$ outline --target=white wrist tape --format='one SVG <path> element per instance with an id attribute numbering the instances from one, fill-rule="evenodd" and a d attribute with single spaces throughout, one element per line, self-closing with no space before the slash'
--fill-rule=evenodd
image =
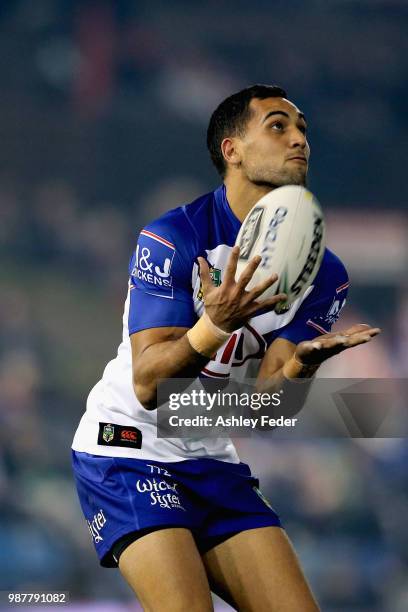
<path id="1" fill-rule="evenodd" d="M 298 379 L 306 380 L 312 377 L 317 370 L 320 364 L 312 365 L 303 364 L 294 354 L 284 365 L 282 371 L 284 377 L 289 380 Z"/>
<path id="2" fill-rule="evenodd" d="M 210 357 L 231 337 L 232 333 L 226 332 L 217 327 L 212 321 L 206 312 L 204 310 L 204 313 L 194 326 L 187 332 L 187 338 L 192 348 L 203 356 Z"/>

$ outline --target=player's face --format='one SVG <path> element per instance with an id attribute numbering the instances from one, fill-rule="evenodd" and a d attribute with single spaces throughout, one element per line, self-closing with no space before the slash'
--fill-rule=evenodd
<path id="1" fill-rule="evenodd" d="M 293 103 L 284 98 L 268 98 L 263 100 L 252 99 L 250 103 L 252 115 L 247 124 L 245 135 L 239 139 L 239 146 L 241 157 L 241 170 L 249 181 L 255 184 L 277 187 L 289 184 L 305 185 L 310 151 L 306 136 L 306 124 L 304 116 Z"/>

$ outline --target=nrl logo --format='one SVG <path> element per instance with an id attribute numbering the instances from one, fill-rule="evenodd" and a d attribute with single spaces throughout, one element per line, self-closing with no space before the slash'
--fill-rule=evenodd
<path id="1" fill-rule="evenodd" d="M 113 440 L 114 436 L 114 426 L 113 426 L 109 424 L 104 426 L 102 436 L 104 441 L 108 443 Z"/>
<path id="2" fill-rule="evenodd" d="M 212 266 L 210 266 L 209 270 L 210 276 L 214 285 L 214 286 L 218 287 L 221 283 L 221 270 Z M 200 286 L 197 294 L 197 298 L 201 301 L 203 300 L 203 293 L 202 284 L 200 281 Z"/>

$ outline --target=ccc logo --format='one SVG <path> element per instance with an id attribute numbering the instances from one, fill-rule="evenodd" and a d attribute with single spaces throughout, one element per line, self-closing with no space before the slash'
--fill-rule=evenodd
<path id="1" fill-rule="evenodd" d="M 137 441 L 137 435 L 135 432 L 127 430 L 123 430 L 121 433 L 121 438 L 126 440 Z"/>

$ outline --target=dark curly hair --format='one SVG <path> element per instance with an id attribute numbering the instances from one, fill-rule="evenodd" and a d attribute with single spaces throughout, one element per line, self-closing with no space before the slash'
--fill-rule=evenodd
<path id="1" fill-rule="evenodd" d="M 226 173 L 226 163 L 221 151 L 221 144 L 224 138 L 234 135 L 243 135 L 247 122 L 251 116 L 251 112 L 249 106 L 250 102 L 253 98 L 260 99 L 264 99 L 272 97 L 287 97 L 286 91 L 279 86 L 273 85 L 255 84 L 236 93 L 225 99 L 216 109 L 211 116 L 207 132 L 207 145 L 212 161 L 222 178 L 224 178 Z"/>

